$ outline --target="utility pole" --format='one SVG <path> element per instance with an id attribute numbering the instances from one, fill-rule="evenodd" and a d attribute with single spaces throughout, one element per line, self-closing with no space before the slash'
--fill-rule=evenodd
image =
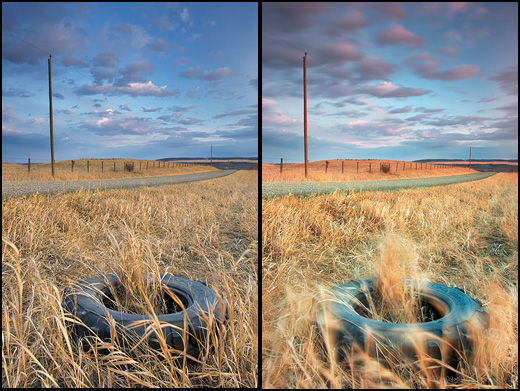
<path id="1" fill-rule="evenodd" d="M 52 94 L 51 73 L 51 55 L 49 55 L 48 63 L 49 81 L 49 93 L 50 115 L 50 135 L 51 157 L 51 166 L 52 176 L 54 177 L 55 173 L 54 164 L 54 153 L 53 132 L 53 122 L 52 101 Z"/>
<path id="2" fill-rule="evenodd" d="M 307 104 L 306 81 L 306 60 L 307 52 L 305 52 L 305 56 L 303 58 L 304 83 L 304 148 L 305 170 L 305 177 L 307 177 L 308 173 L 308 164 L 307 131 Z"/>
<path id="3" fill-rule="evenodd" d="M 212 166 L 212 144 L 211 146 L 211 150 L 210 154 L 211 152 L 210 162 L 210 166 Z"/>
<path id="4" fill-rule="evenodd" d="M 469 168 L 471 168 L 471 145 L 470 147 L 469 162 Z"/>

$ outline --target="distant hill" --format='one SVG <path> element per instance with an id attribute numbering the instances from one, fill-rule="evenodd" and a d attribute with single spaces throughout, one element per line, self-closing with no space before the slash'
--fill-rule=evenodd
<path id="1" fill-rule="evenodd" d="M 518 159 L 473 159 L 470 161 L 475 162 L 487 162 L 492 163 L 490 162 L 501 163 L 518 163 Z M 414 160 L 414 162 L 423 162 L 421 163 L 430 162 L 469 162 L 469 160 L 467 159 L 422 159 L 420 160 Z"/>
<path id="2" fill-rule="evenodd" d="M 211 165 L 216 168 L 221 169 L 232 169 L 241 170 L 258 169 L 258 157 L 213 157 L 211 161 L 210 158 L 200 157 L 185 157 L 181 158 L 165 158 L 157 159 L 157 161 L 161 161 L 182 162 L 192 164 Z"/>
<path id="3" fill-rule="evenodd" d="M 471 168 L 478 171 L 485 172 L 518 172 L 518 159 L 471 159 Z M 425 163 L 450 164 L 466 167 L 469 167 L 469 159 L 421 159 L 414 162 Z"/>

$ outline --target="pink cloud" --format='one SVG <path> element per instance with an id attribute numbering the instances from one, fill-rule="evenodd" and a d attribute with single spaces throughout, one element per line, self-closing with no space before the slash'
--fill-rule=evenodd
<path id="1" fill-rule="evenodd" d="M 421 47 L 425 39 L 407 30 L 402 26 L 397 24 L 393 24 L 389 29 L 381 31 L 378 36 L 376 41 L 381 45 L 385 45 L 406 44 L 412 47 Z"/>
<path id="2" fill-rule="evenodd" d="M 334 26 L 339 30 L 349 31 L 353 31 L 369 26 L 369 23 L 366 21 L 361 13 L 355 10 L 351 10 L 346 14 L 344 18 L 340 19 Z"/>
<path id="3" fill-rule="evenodd" d="M 405 87 L 394 84 L 390 82 L 383 82 L 374 86 L 370 86 L 363 88 L 374 95 L 379 97 L 386 98 L 394 97 L 395 98 L 399 98 L 413 96 L 419 96 L 428 94 L 431 92 L 430 90 L 416 89 L 412 87 Z"/>
<path id="4" fill-rule="evenodd" d="M 368 122 L 363 120 L 360 120 L 358 121 L 351 122 L 346 126 L 350 127 L 359 126 L 363 126 L 367 124 L 368 124 Z"/>
<path id="5" fill-rule="evenodd" d="M 265 109 L 271 109 L 276 105 L 276 101 L 266 98 L 262 97 L 262 108 Z"/>
<path id="6" fill-rule="evenodd" d="M 375 9 L 380 12 L 386 16 L 390 18 L 397 19 L 404 19 L 408 17 L 408 15 L 402 3 L 398 2 L 376 2 L 371 5 L 373 9 Z"/>
<path id="7" fill-rule="evenodd" d="M 263 112 L 262 119 L 262 123 L 268 125 L 293 125 L 301 123 L 303 121 L 296 119 L 292 118 L 286 115 L 281 111 L 276 109 L 276 101 L 266 98 L 262 98 L 262 106 Z"/>
<path id="8" fill-rule="evenodd" d="M 320 47 L 318 50 L 318 58 L 320 58 L 320 61 L 333 62 L 355 61 L 362 59 L 362 54 L 358 48 L 354 44 L 347 42 L 339 42 L 329 43 Z"/>

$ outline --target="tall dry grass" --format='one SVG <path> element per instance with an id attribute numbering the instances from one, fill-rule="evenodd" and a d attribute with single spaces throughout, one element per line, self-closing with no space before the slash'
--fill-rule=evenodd
<path id="1" fill-rule="evenodd" d="M 472 169 L 461 167 L 452 167 L 411 162 L 373 159 L 355 160 L 343 160 L 335 159 L 329 161 L 329 165 L 326 167 L 326 161 L 316 161 L 308 163 L 308 176 L 305 178 L 305 168 L 303 163 L 293 164 L 284 164 L 282 172 L 280 172 L 280 166 L 262 166 L 262 182 L 324 182 L 347 181 L 360 181 L 406 179 L 468 174 L 478 172 Z M 389 166 L 389 171 L 385 173 L 383 167 L 384 165 Z"/>
<path id="2" fill-rule="evenodd" d="M 60 181 L 83 180 L 118 179 L 165 176 L 172 175 L 179 175 L 196 173 L 218 171 L 213 167 L 204 165 L 181 163 L 176 162 L 174 163 L 128 159 L 79 159 L 74 161 L 75 163 L 72 171 L 71 160 L 59 161 L 55 162 L 55 174 L 53 178 L 52 174 L 51 163 L 31 164 L 29 173 L 27 165 L 8 163 L 2 163 L 2 182 L 41 181 Z M 125 170 L 125 164 L 133 165 L 133 169 L 130 171 Z M 114 171 L 114 162 L 116 165 L 116 171 Z"/>
<path id="3" fill-rule="evenodd" d="M 257 171 L 241 171 L 227 177 L 187 184 L 134 190 L 82 191 L 61 195 L 36 195 L 3 200 L 2 217 L 2 341 L 2 387 L 256 387 L 258 383 L 258 310 L 257 291 L 258 244 Z M 163 346 L 159 351 L 143 348 L 137 356 L 125 351 L 116 343 L 97 342 L 107 353 L 86 352 L 79 348 L 65 327 L 68 317 L 61 306 L 63 289 L 73 283 L 86 278 L 108 274 L 119 271 L 126 280 L 124 285 L 128 302 L 121 301 L 124 307 L 141 304 L 133 310 L 153 314 L 159 311 L 150 300 L 150 288 L 142 278 L 146 274 L 166 273 L 204 282 L 226 302 L 229 319 L 227 327 L 214 330 L 208 337 L 216 348 L 209 349 L 208 341 L 201 341 L 202 353 L 200 360 L 190 362 L 183 353 Z M 161 326 L 155 321 L 151 327 L 157 328 Z"/>
<path id="4" fill-rule="evenodd" d="M 434 188 L 388 192 L 335 193 L 316 197 L 298 198 L 291 195 L 262 201 L 262 386 L 266 388 L 518 388 L 518 175 L 500 173 L 484 180 Z M 327 340 L 316 324 L 315 301 L 332 286 L 356 279 L 379 277 L 383 277 L 381 282 L 393 287 L 402 278 L 425 280 L 462 288 L 469 296 L 480 299 L 490 314 L 490 325 L 477 345 L 474 361 L 463 361 L 450 378 L 438 378 L 432 371 L 435 366 L 446 367 L 446 363 L 421 361 L 421 370 L 403 364 L 399 356 L 385 366 L 362 351 L 353 351 L 344 362 L 338 361 Z M 407 302 L 396 300 L 404 297 L 400 291 L 389 291 L 395 295 L 389 300 L 403 310 Z M 389 313 L 390 320 L 401 321 L 411 320 L 395 318 L 401 314 Z"/>

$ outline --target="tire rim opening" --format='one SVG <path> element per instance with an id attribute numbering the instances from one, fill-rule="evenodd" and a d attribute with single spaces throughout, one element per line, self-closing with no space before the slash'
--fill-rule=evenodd
<path id="1" fill-rule="evenodd" d="M 423 295 L 415 294 L 413 298 L 409 298 L 406 302 L 406 307 L 399 303 L 394 303 L 392 310 L 390 311 L 386 308 L 382 308 L 380 295 L 376 292 L 372 291 L 368 294 L 360 291 L 360 295 L 357 295 L 358 304 L 354 306 L 354 311 L 361 316 L 370 319 L 391 323 L 423 323 L 438 320 L 445 316 L 448 311 L 446 304 L 429 296 Z M 403 318 L 395 313 L 402 315 L 406 310 L 407 314 L 407 322 L 402 322 Z"/>
<path id="2" fill-rule="evenodd" d="M 159 298 L 154 306 L 154 312 L 159 315 L 181 312 L 184 310 L 177 301 L 172 298 L 171 294 L 175 295 L 182 304 L 185 310 L 189 306 L 191 302 L 189 298 L 179 292 L 172 291 L 168 292 L 162 288 Z M 125 296 L 125 292 L 122 292 L 122 289 L 119 285 L 116 289 L 116 293 L 117 299 L 111 291 L 107 292 L 102 298 L 102 302 L 105 307 L 111 310 L 134 314 L 143 314 L 144 311 L 136 306 L 131 304 L 125 304 L 125 301 L 121 299 Z"/>

